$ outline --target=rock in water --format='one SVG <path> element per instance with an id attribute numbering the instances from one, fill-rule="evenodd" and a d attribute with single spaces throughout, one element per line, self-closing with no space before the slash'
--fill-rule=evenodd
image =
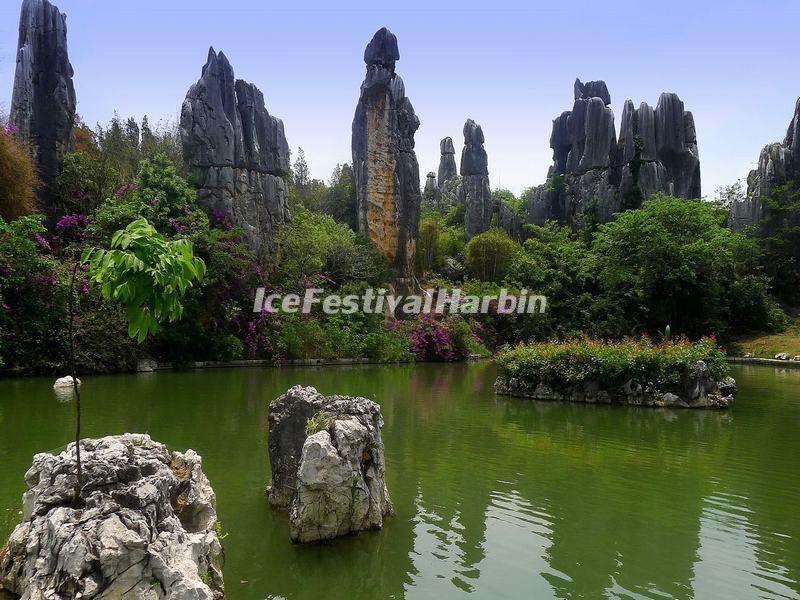
<path id="1" fill-rule="evenodd" d="M 39 193 L 39 208 L 52 220 L 60 212 L 52 185 L 60 170 L 64 155 L 73 149 L 74 141 L 73 129 L 76 110 L 76 98 L 72 80 L 73 70 L 68 57 L 66 16 L 47 0 L 24 0 L 21 9 L 16 67 L 10 113 L 10 120 L 19 130 L 19 135 L 34 146 L 38 173 L 42 183 Z"/>
<path id="2" fill-rule="evenodd" d="M 285 394 L 272 402 L 269 408 L 269 449 L 272 477 L 268 492 L 271 505 L 289 509 L 291 539 L 296 542 L 308 542 L 328 539 L 368 529 L 381 528 L 384 517 L 392 513 L 392 507 L 385 481 L 384 449 L 381 434 L 383 420 L 380 408 L 375 402 L 364 398 L 343 396 L 324 396 L 311 387 L 294 386 Z"/>
<path id="3" fill-rule="evenodd" d="M 549 171 L 547 184 L 531 189 L 526 198 L 527 222 L 541 225 L 547 220 L 555 220 L 563 224 L 576 224 L 585 216 L 603 222 L 611 220 L 615 213 L 638 206 L 654 193 L 659 192 L 685 198 L 697 198 L 701 196 L 699 156 L 693 114 L 684 110 L 683 101 L 674 93 L 662 93 L 655 109 L 642 102 L 637 110 L 629 99 L 623 108 L 619 138 L 615 134 L 614 114 L 609 106 L 611 99 L 606 84 L 601 81 L 584 83 L 576 79 L 573 110 L 564 112 L 554 120 L 550 144 L 553 151 L 553 165 Z"/>
<path id="4" fill-rule="evenodd" d="M 77 377 L 74 381 L 71 375 L 58 378 L 54 383 L 54 388 L 73 388 L 76 380 L 79 387 L 82 381 Z"/>
<path id="5" fill-rule="evenodd" d="M 761 150 L 757 168 L 751 171 L 747 179 L 747 194 L 743 200 L 732 203 L 730 210 L 729 225 L 734 229 L 738 230 L 751 225 L 757 225 L 768 216 L 768 207 L 766 201 L 777 187 L 800 181 L 800 97 L 796 102 L 794 114 L 783 142 L 770 144 Z"/>
<path id="6" fill-rule="evenodd" d="M 267 112 L 262 92 L 254 84 L 235 79 L 233 69 L 223 52 L 217 53 L 211 48 L 199 81 L 189 89 L 182 107 L 180 128 L 184 154 L 198 185 L 198 199 L 210 211 L 212 220 L 226 220 L 242 228 L 248 248 L 261 258 L 273 251 L 276 229 L 290 219 L 287 188 L 282 176 L 289 174 L 289 152 L 282 121 Z"/>
<path id="7" fill-rule="evenodd" d="M 367 68 L 352 126 L 352 152 L 358 208 L 358 227 L 370 237 L 383 252 L 401 280 L 411 278 L 418 235 L 421 200 L 419 168 L 414 149 L 414 135 L 420 124 L 410 101 L 406 96 L 403 81 L 395 72 L 395 63 L 399 58 L 397 39 L 388 29 L 382 28 L 375 34 L 365 50 L 364 58 Z"/>
<path id="8" fill-rule="evenodd" d="M 465 206 L 465 225 L 466 235 L 468 239 L 489 229 L 494 208 L 489 183 L 487 154 L 484 148 L 484 135 L 480 126 L 471 119 L 467 119 L 463 129 L 464 141 L 464 147 L 462 151 L 460 171 L 461 175 L 460 202 Z"/>
<path id="9" fill-rule="evenodd" d="M 86 598 L 110 600 L 131 599 L 210 600 L 223 597 L 224 588 L 220 563 L 223 550 L 214 528 L 217 522 L 214 492 L 202 470 L 202 458 L 193 451 L 169 453 L 165 446 L 142 434 L 125 434 L 81 442 L 85 506 L 79 510 L 70 507 L 75 486 L 75 451 L 72 443 L 59 455 L 37 454 L 25 477 L 28 489 L 23 496 L 23 520 L 12 533 L 7 544 L 0 552 L 0 588 L 32 600 Z"/>

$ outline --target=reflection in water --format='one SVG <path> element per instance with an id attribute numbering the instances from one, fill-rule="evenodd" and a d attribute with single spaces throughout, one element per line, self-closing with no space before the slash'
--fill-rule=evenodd
<path id="1" fill-rule="evenodd" d="M 490 389 L 496 372 L 490 364 L 229 370 L 85 378 L 83 388 L 87 436 L 142 430 L 176 449 L 192 447 L 204 456 L 204 466 L 217 492 L 219 512 L 226 532 L 226 581 L 229 597 L 236 599 L 287 598 L 532 598 L 800 598 L 800 473 L 796 462 L 800 452 L 800 370 L 736 367 L 741 393 L 731 412 L 644 409 L 535 402 L 495 396 Z M 269 476 L 266 435 L 268 402 L 295 383 L 314 385 L 324 393 L 358 394 L 373 398 L 383 405 L 388 484 L 397 514 L 379 531 L 315 546 L 291 546 L 285 514 L 270 511 L 263 491 Z M 17 512 L 25 473 L 34 453 L 66 444 L 72 434 L 73 401 L 56 402 L 49 379 L 0 380 L 0 511 Z M 7 535 L 10 525 L 0 523 L 0 534 Z"/>

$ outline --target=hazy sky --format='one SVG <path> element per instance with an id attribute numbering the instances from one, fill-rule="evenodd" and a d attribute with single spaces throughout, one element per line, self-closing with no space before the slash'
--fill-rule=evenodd
<path id="1" fill-rule="evenodd" d="M 460 153 L 463 121 L 471 117 L 484 127 L 492 187 L 507 187 L 516 192 L 544 181 L 552 156 L 548 146 L 552 118 L 571 107 L 574 77 L 607 81 L 618 127 L 624 99 L 655 104 L 661 91 L 676 91 L 696 117 L 704 194 L 711 197 L 717 187 L 747 176 L 764 144 L 782 139 L 800 93 L 799 2 L 787 0 L 765 2 L 590 2 L 549 0 L 545 3 L 501 2 L 371 2 L 363 4 L 241 0 L 61 0 L 56 4 L 68 15 L 69 47 L 80 114 L 89 125 L 107 122 L 115 110 L 123 117 L 176 118 L 188 87 L 198 78 L 210 44 L 227 54 L 238 77 L 255 83 L 264 93 L 269 112 L 283 119 L 292 153 L 303 147 L 313 176 L 327 179 L 337 162 L 350 162 L 350 128 L 364 69 L 363 48 L 377 29 L 385 25 L 398 36 L 401 59 L 396 66 L 422 123 L 415 140 L 422 176 L 438 167 L 438 140 L 450 134 Z M 0 104 L 9 109 L 15 63 L 20 1 L 3 0 L 0 4 Z"/>

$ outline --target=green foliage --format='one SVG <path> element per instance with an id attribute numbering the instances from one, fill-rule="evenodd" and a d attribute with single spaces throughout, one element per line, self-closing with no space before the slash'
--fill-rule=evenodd
<path id="1" fill-rule="evenodd" d="M 378 282 L 385 273 L 384 257 L 370 240 L 356 234 L 346 226 L 337 222 L 330 216 L 310 211 L 301 205 L 297 205 L 293 213 L 291 225 L 282 228 L 279 237 L 280 253 L 272 280 L 281 288 L 292 289 L 305 282 L 308 278 L 322 275 L 339 285 L 349 282 L 369 281 Z"/>
<path id="2" fill-rule="evenodd" d="M 785 185 L 776 187 L 769 198 L 765 199 L 766 209 L 766 216 L 760 227 L 760 244 L 762 251 L 761 261 L 767 274 L 771 279 L 775 294 L 781 301 L 792 306 L 800 306 L 800 183 L 792 182 Z"/>
<path id="3" fill-rule="evenodd" d="M 466 244 L 463 227 L 457 227 L 447 224 L 447 218 L 435 211 L 424 213 L 420 221 L 420 228 L 416 253 L 416 270 L 421 274 L 438 270 L 443 264 L 446 257 L 457 257 L 464 251 Z"/>
<path id="4" fill-rule="evenodd" d="M 641 136 L 634 136 L 634 153 L 632 159 L 628 162 L 628 166 L 630 173 L 630 179 L 631 183 L 630 188 L 622 198 L 622 210 L 636 209 L 640 207 L 644 199 L 639 183 L 641 168 L 643 162 L 641 157 L 642 153 L 643 143 Z"/>
<path id="5" fill-rule="evenodd" d="M 508 205 L 519 216 L 524 218 L 525 214 L 525 201 L 521 198 L 517 198 L 510 190 L 501 188 L 492 191 L 492 198 L 495 204 L 502 203 Z"/>
<path id="6" fill-rule="evenodd" d="M 7 369 L 46 371 L 59 365 L 59 352 L 63 352 L 63 323 L 65 291 L 59 277 L 59 266 L 51 254 L 44 236 L 46 231 L 41 222 L 43 218 L 40 214 L 20 217 L 10 223 L 0 218 L 0 364 Z"/>
<path id="7" fill-rule="evenodd" d="M 306 428 L 306 435 L 310 436 L 328 427 L 332 417 L 327 413 L 322 410 L 311 417 L 307 419 Z"/>
<path id="8" fill-rule="evenodd" d="M 493 228 L 472 238 L 467 244 L 465 249 L 466 259 L 466 265 L 471 274 L 480 279 L 486 281 L 500 282 L 504 278 L 512 262 L 522 248 L 519 243 L 509 237 L 506 233 L 499 229 Z"/>
<path id="9" fill-rule="evenodd" d="M 10 221 L 33 211 L 35 203 L 35 191 L 39 184 L 33 159 L 32 149 L 6 128 L 6 124 L 0 121 L 0 218 Z"/>
<path id="10" fill-rule="evenodd" d="M 98 286 L 103 299 L 121 302 L 126 308 L 129 336 L 143 341 L 149 333 L 156 333 L 160 321 L 174 321 L 183 315 L 182 298 L 193 282 L 202 279 L 206 270 L 204 261 L 193 256 L 192 242 L 184 239 L 168 241 L 153 228 L 143 217 L 114 234 L 109 250 L 97 249 L 85 251 L 80 262 L 90 264 L 91 281 Z"/>
<path id="11" fill-rule="evenodd" d="M 756 244 L 750 239 L 724 227 L 725 214 L 716 204 L 666 197 L 658 197 L 645 203 L 641 209 L 620 214 L 616 221 L 601 226 L 596 236 L 592 250 L 594 271 L 608 300 L 622 307 L 629 331 L 659 332 L 668 322 L 677 333 L 695 337 L 711 332 L 724 333 L 729 322 L 747 322 L 750 317 L 738 313 L 732 300 L 737 280 L 758 274 Z"/>
<path id="12" fill-rule="evenodd" d="M 67 154 L 62 163 L 61 171 L 56 180 L 54 185 L 62 210 L 66 213 L 88 213 L 94 210 L 107 198 L 111 197 L 115 191 L 122 183 L 119 173 L 115 170 L 95 152 L 83 151 L 76 151 Z"/>
<path id="13" fill-rule="evenodd" d="M 357 217 L 357 199 L 354 174 L 351 165 L 346 164 L 337 166 L 333 173 L 328 187 L 322 196 L 320 202 L 320 210 L 325 213 L 331 215 L 337 222 L 342 223 L 354 230 L 358 228 Z"/>
<path id="14" fill-rule="evenodd" d="M 108 199 L 98 208 L 87 231 L 92 239 L 99 241 L 108 237 L 113 232 L 125 227 L 137 217 L 144 217 L 161 233 L 167 235 L 183 234 L 208 228 L 208 216 L 197 204 L 195 190 L 177 171 L 174 165 L 166 155 L 160 154 L 150 160 L 146 160 L 141 163 L 136 184 L 130 190 Z"/>
<path id="15" fill-rule="evenodd" d="M 564 176 L 558 173 L 554 173 L 550 176 L 549 176 L 545 184 L 545 189 L 547 193 L 560 194 L 565 188 L 565 183 Z"/>
<path id="16" fill-rule="evenodd" d="M 713 379 L 720 380 L 728 375 L 729 369 L 725 359 L 725 354 L 713 338 L 705 338 L 693 343 L 684 338 L 657 344 L 647 338 L 627 339 L 617 342 L 605 342 L 581 338 L 558 342 L 546 342 L 523 345 L 505 349 L 497 355 L 496 360 L 507 377 L 515 377 L 526 383 L 534 386 L 541 382 L 554 386 L 570 386 L 592 381 L 600 384 L 602 389 L 617 389 L 631 379 L 644 385 L 652 382 L 659 391 L 674 391 L 691 365 L 698 361 L 704 361 L 708 365 Z"/>

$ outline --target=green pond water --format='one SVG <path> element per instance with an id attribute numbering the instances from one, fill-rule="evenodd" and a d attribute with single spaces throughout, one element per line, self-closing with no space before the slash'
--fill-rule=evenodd
<path id="1" fill-rule="evenodd" d="M 254 599 L 505 598 L 709 598 L 713 599 L 800 598 L 800 371 L 740 366 L 733 371 L 741 390 L 732 411 L 720 412 L 557 404 L 494 396 L 491 388 L 496 372 L 492 364 L 218 370 L 84 378 L 85 433 L 93 437 L 130 431 L 146 432 L 172 449 L 193 448 L 203 455 L 204 467 L 217 494 L 219 515 L 227 532 L 225 578 L 228 599 Z M 267 409 L 269 401 L 299 382 L 328 393 L 359 394 L 375 399 L 383 407 L 388 486 L 397 512 L 381 530 L 320 545 L 294 546 L 289 542 L 286 515 L 270 510 L 264 492 L 269 476 L 267 449 Z M 35 452 L 57 450 L 70 440 L 73 405 L 57 401 L 48 379 L 0 380 L 0 533 L 5 539 L 18 512 L 25 473 Z"/>

